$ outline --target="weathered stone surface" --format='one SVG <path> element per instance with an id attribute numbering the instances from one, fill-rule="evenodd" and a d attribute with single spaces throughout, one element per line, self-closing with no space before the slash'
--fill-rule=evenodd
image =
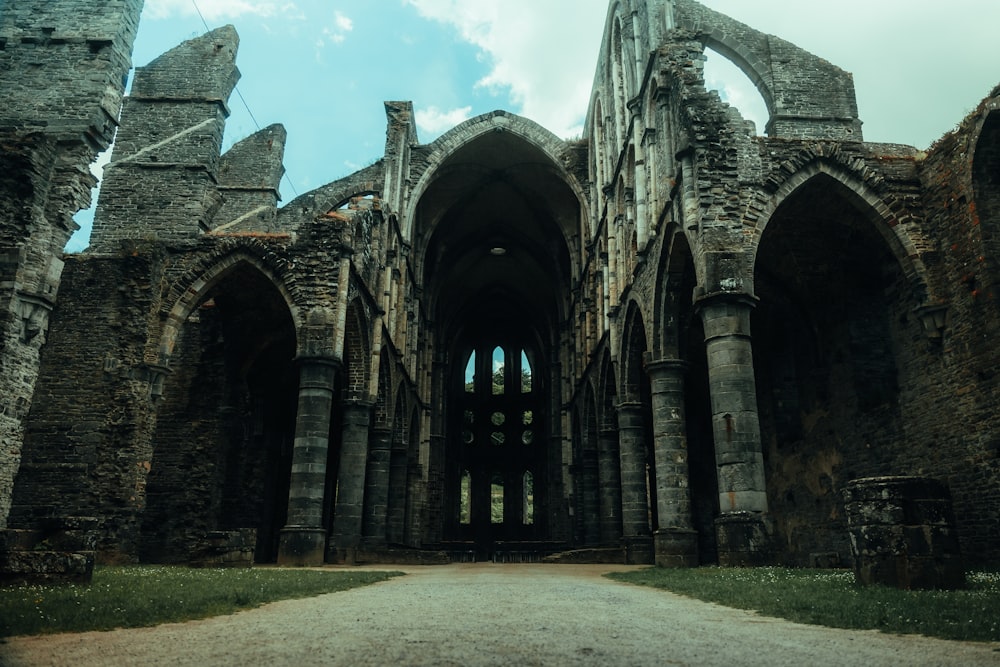
<path id="1" fill-rule="evenodd" d="M 938 480 L 915 477 L 877 477 L 850 481 L 843 492 L 850 531 L 856 580 L 863 585 L 880 584 L 905 589 L 952 589 L 964 587 L 965 573 L 947 487 Z"/>

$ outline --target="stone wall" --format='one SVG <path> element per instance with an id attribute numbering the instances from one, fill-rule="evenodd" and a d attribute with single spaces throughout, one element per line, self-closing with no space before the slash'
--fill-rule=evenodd
<path id="1" fill-rule="evenodd" d="M 997 301 L 997 92 L 925 155 L 910 147 L 863 143 L 851 76 L 827 62 L 691 1 L 619 3 L 611 8 L 583 140 L 563 142 L 529 120 L 501 110 L 470 120 L 429 144 L 419 144 L 409 102 L 388 102 L 385 159 L 278 208 L 285 131 L 268 126 L 220 155 L 229 95 L 238 78 L 236 32 L 229 26 L 184 43 L 138 71 L 101 194 L 91 253 L 63 260 L 58 254 L 91 182 L 81 169 L 110 138 L 139 2 L 54 3 L 90 15 L 73 26 L 38 3 L 12 2 L 0 25 L 0 61 L 16 71 L 57 56 L 95 73 L 58 104 L 37 76 L 8 81 L 18 118 L 0 117 L 0 382 L 16 390 L 0 400 L 0 517 L 13 495 L 12 524 L 27 530 L 64 517 L 94 517 L 98 559 L 183 561 L 217 547 L 239 562 L 273 560 L 286 522 L 308 539 L 310 554 L 337 524 L 335 494 L 351 489 L 350 512 L 366 518 L 372 544 L 402 540 L 412 547 L 449 541 L 455 523 L 452 398 L 455 340 L 489 313 L 450 300 L 471 299 L 464 282 L 479 266 L 465 228 L 503 208 L 524 255 L 545 269 L 534 282 L 497 268 L 479 296 L 506 295 L 505 316 L 530 318 L 536 352 L 543 468 L 536 495 L 548 510 L 535 527 L 547 541 L 620 547 L 622 474 L 629 475 L 630 540 L 646 539 L 642 517 L 698 543 L 702 561 L 835 564 L 851 558 L 841 490 L 851 478 L 916 474 L 939 479 L 951 488 L 962 550 L 985 563 L 1000 553 L 1000 465 L 998 459 Z M 765 138 L 705 86 L 702 68 L 706 47 L 733 59 L 758 83 L 772 114 Z M 659 361 L 685 371 L 668 396 L 651 397 L 650 373 Z M 371 444 L 389 445 L 392 462 L 364 481 Z M 656 470 L 655 444 L 673 436 L 669 470 Z M 669 472 L 675 506 L 653 504 Z M 627 437 L 619 444 L 617 409 L 627 402 Z M 378 434 L 366 433 L 367 405 L 376 403 Z"/>
<path id="2" fill-rule="evenodd" d="M 0 528 L 6 526 L 13 483 L 19 467 L 22 448 L 23 421 L 31 405 L 41 348 L 45 341 L 49 315 L 57 296 L 63 264 L 59 254 L 76 226 L 71 217 L 90 203 L 90 191 L 95 182 L 87 166 L 112 142 L 130 63 L 130 55 L 142 4 L 142 0 L 78 0 L 56 3 L 33 0 L 8 0 L 0 17 L 0 90 L 4 90 L 4 103 L 0 111 L 0 290 L 0 386 L 5 387 L 0 402 Z M 72 86 L 55 86 L 57 81 L 72 81 Z"/>

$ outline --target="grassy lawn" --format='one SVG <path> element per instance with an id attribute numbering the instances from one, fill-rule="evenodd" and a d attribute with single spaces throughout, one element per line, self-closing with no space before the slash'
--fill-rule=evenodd
<path id="1" fill-rule="evenodd" d="M 385 580 L 402 573 L 357 571 L 339 572 L 312 570 L 260 568 L 240 569 L 193 569 L 185 567 L 134 566 L 130 567 L 97 567 L 91 585 L 27 585 L 0 587 L 0 636 L 105 630 L 121 627 L 139 627 L 226 614 L 278 600 L 307 597 L 344 590 Z"/>
<path id="2" fill-rule="evenodd" d="M 775 568 L 730 568 L 704 567 L 691 569 L 654 568 L 607 575 L 616 580 L 660 588 L 702 600 L 737 608 L 755 610 L 762 614 L 804 623 L 851 629 L 872 629 L 891 633 L 918 634 L 948 639 L 979 641 L 1000 641 L 1000 572 L 969 572 L 967 589 L 958 591 L 904 591 L 880 586 L 868 587 L 856 586 L 852 571 L 839 571 Z"/>

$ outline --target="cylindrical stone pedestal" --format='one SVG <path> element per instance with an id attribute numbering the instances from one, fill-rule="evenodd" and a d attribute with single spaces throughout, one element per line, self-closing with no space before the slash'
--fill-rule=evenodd
<path id="1" fill-rule="evenodd" d="M 936 480 L 917 477 L 875 477 L 854 480 L 848 483 L 843 493 L 853 556 L 856 581 L 863 585 L 881 584 L 903 589 L 955 589 L 965 586 L 965 577 L 953 515 L 950 494 L 945 484 Z"/>

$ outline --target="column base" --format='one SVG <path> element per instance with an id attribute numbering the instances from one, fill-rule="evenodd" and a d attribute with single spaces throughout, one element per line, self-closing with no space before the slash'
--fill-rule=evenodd
<path id="1" fill-rule="evenodd" d="M 698 535 L 697 531 L 686 529 L 661 529 L 654 532 L 655 564 L 660 567 L 675 568 L 697 567 L 699 563 L 698 554 Z"/>
<path id="2" fill-rule="evenodd" d="M 319 566 L 323 564 L 326 539 L 326 530 L 319 528 L 312 528 L 297 526 L 287 526 L 280 531 L 277 564 L 281 566 L 301 567 L 312 566 Z"/>
<path id="3" fill-rule="evenodd" d="M 773 532 L 764 514 L 746 511 L 721 514 L 715 521 L 719 565 L 729 567 L 751 567 L 769 565 L 773 560 Z"/>
<path id="4" fill-rule="evenodd" d="M 625 554 L 625 564 L 638 565 L 650 565 L 654 563 L 654 548 L 652 536 L 633 536 L 629 537 L 623 537 L 621 541 Z"/>

